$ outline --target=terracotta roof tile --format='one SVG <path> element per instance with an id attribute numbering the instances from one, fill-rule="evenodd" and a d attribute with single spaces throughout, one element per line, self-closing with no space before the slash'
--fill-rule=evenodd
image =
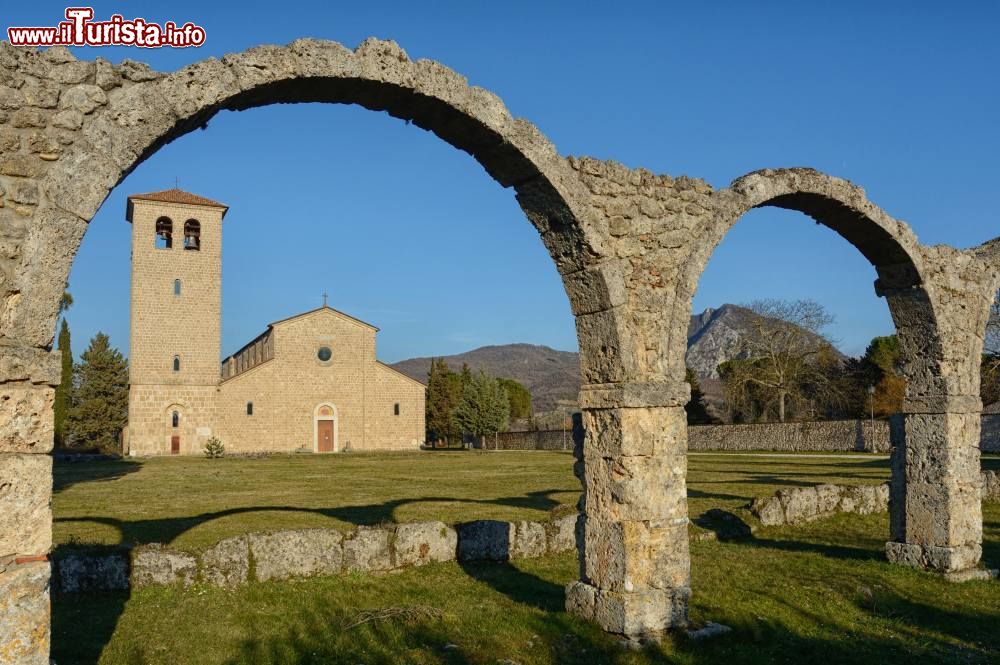
<path id="1" fill-rule="evenodd" d="M 176 188 L 155 192 L 129 195 L 129 199 L 145 200 L 174 203 L 209 206 L 224 208 L 229 209 L 226 205 L 207 198 L 196 195 Z"/>

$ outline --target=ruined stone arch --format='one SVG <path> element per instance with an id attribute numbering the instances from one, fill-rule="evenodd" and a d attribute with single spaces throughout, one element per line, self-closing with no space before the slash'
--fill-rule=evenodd
<path id="1" fill-rule="evenodd" d="M 799 211 L 838 233 L 865 256 L 876 269 L 875 293 L 886 298 L 900 340 L 902 371 L 907 383 L 901 425 L 894 429 L 891 489 L 891 539 L 886 549 L 889 560 L 948 573 L 972 568 L 980 560 L 982 524 L 978 487 L 980 410 L 978 365 L 991 297 L 998 282 L 973 255 L 950 248 L 922 246 L 906 223 L 896 220 L 868 200 L 863 190 L 850 182 L 807 168 L 757 170 L 736 180 L 728 188 L 713 193 L 710 212 L 701 231 L 703 235 L 681 268 L 672 321 L 674 328 L 687 327 L 694 291 L 713 250 L 743 215 L 752 208 L 770 206 Z M 684 349 L 672 348 L 673 354 L 683 354 Z"/>
<path id="2" fill-rule="evenodd" d="M 29 240 L 36 251 L 24 259 L 19 300 L 5 302 L 0 335 L 41 346 L 51 345 L 60 290 L 88 223 L 114 186 L 160 147 L 193 130 L 203 127 L 220 110 L 243 110 L 276 103 L 317 102 L 355 104 L 405 120 L 431 132 L 470 155 L 503 187 L 513 188 L 523 210 L 540 235 L 563 279 L 575 311 L 587 299 L 607 300 L 607 290 L 599 273 L 582 281 L 575 274 L 600 261 L 605 251 L 603 236 L 586 207 L 587 197 L 567 162 L 532 124 L 512 116 L 495 94 L 468 84 L 463 77 L 431 60 L 412 61 L 396 43 L 369 39 L 353 51 L 333 42 L 301 39 L 287 46 L 263 46 L 194 64 L 166 76 L 139 66 L 126 69 L 123 84 L 93 93 L 105 101 L 84 117 L 71 145 L 38 178 L 41 194 Z M 43 53 L 17 51 L 17 57 L 35 60 L 72 58 L 55 48 Z"/>
<path id="3" fill-rule="evenodd" d="M 862 189 L 848 181 L 806 168 L 758 170 L 734 180 L 729 187 L 713 193 L 711 213 L 701 231 L 703 235 L 682 267 L 672 320 L 686 329 L 696 288 L 711 257 L 720 242 L 748 211 L 755 208 L 776 207 L 800 212 L 836 232 L 863 255 L 877 270 L 876 292 L 886 298 L 901 342 L 910 389 L 916 395 L 932 393 L 934 372 L 918 370 L 919 364 L 939 355 L 940 343 L 934 332 L 937 326 L 933 303 L 924 289 L 924 276 L 927 272 L 920 244 L 910 228 L 870 202 Z"/>

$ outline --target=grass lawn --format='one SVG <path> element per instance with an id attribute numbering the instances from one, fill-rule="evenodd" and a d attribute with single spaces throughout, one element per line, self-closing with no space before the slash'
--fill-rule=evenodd
<path id="1" fill-rule="evenodd" d="M 624 651 L 613 638 L 563 612 L 563 586 L 578 576 L 575 554 L 559 555 L 504 564 L 436 564 L 382 576 L 360 575 L 250 585 L 229 591 L 206 586 L 139 589 L 131 594 L 58 595 L 53 602 L 53 657 L 57 663 L 139 664 L 500 663 L 537 664 L 558 663 L 1000 663 L 1000 582 L 947 583 L 937 577 L 886 563 L 882 552 L 888 531 L 887 514 L 869 516 L 845 515 L 799 527 L 760 528 L 753 537 L 731 542 L 692 542 L 693 621 L 717 621 L 735 628 L 732 634 L 697 644 L 676 635 L 642 652 Z M 484 517 L 540 519 L 554 506 L 574 503 L 578 490 L 569 455 L 553 453 L 430 453 L 419 455 L 300 457 L 247 460 L 158 459 L 140 462 L 65 465 L 56 468 L 56 539 L 113 543 L 159 541 L 194 550 L 241 530 L 434 519 L 454 521 Z M 690 457 L 691 517 L 711 507 L 738 507 L 751 497 L 796 484 L 880 482 L 888 476 L 887 460 L 858 457 L 750 457 L 731 455 L 699 455 Z M 995 567 L 1000 563 L 1000 504 L 984 504 L 984 559 Z M 367 620 L 373 611 L 390 613 L 406 608 L 411 616 Z M 990 458 L 983 466 L 998 469 L 1000 459 Z"/>
<path id="2" fill-rule="evenodd" d="M 318 527 L 350 529 L 359 524 L 437 520 L 453 523 L 476 519 L 544 519 L 558 506 L 574 507 L 580 492 L 580 482 L 572 475 L 572 454 L 556 452 L 428 452 L 391 454 L 299 455 L 252 459 L 156 458 L 134 461 L 58 464 L 55 469 L 54 534 L 55 543 L 105 544 L 161 542 L 196 552 L 226 537 L 250 531 Z M 692 519 L 712 507 L 733 508 L 784 487 L 830 483 L 853 484 L 884 482 L 889 476 L 888 459 L 851 455 L 821 457 L 793 456 L 768 457 L 693 454 L 689 461 L 689 509 Z"/>

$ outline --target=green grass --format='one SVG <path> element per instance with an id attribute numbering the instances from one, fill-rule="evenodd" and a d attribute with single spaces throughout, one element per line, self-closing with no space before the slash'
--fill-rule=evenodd
<path id="1" fill-rule="evenodd" d="M 573 458 L 569 453 L 547 452 L 427 452 L 402 454 L 317 456 L 301 455 L 251 459 L 158 458 L 136 461 L 60 464 L 55 467 L 54 536 L 56 544 L 129 544 L 160 542 L 196 552 L 226 537 L 251 531 L 317 527 L 350 529 L 359 524 L 440 520 L 452 523 L 476 519 L 543 520 L 558 506 L 573 509 L 581 487 L 572 473 Z M 689 461 L 689 509 L 692 519 L 712 507 L 731 509 L 782 488 L 832 482 L 851 484 L 884 482 L 889 475 L 887 459 L 858 456 L 804 457 L 760 457 L 725 455 L 693 455 Z"/>
<path id="2" fill-rule="evenodd" d="M 849 515 L 799 528 L 762 529 L 752 539 L 728 543 L 706 542 L 692 544 L 694 594 L 691 611 L 694 621 L 718 621 L 735 628 L 731 635 L 696 644 L 677 636 L 643 652 L 627 652 L 599 629 L 562 612 L 563 586 L 576 576 L 576 560 L 571 554 L 505 564 L 438 564 L 379 577 L 359 575 L 278 583 L 255 583 L 231 592 L 210 587 L 141 589 L 129 596 L 114 594 L 55 598 L 53 655 L 57 663 L 156 664 L 482 663 L 491 665 L 508 659 L 522 665 L 556 663 L 942 663 L 988 663 L 1000 661 L 1000 585 L 996 582 L 948 583 L 936 577 L 886 563 L 881 554 L 887 528 L 886 515 Z M 411 621 L 389 620 L 346 629 L 364 610 L 428 605 L 442 616 Z M 987 556 L 1000 559 L 1000 512 L 994 503 L 987 512 Z"/>
<path id="3" fill-rule="evenodd" d="M 662 645 L 637 652 L 623 650 L 615 639 L 563 612 L 563 586 L 577 577 L 577 561 L 572 553 L 504 564 L 438 564 L 381 576 L 359 575 L 249 585 L 229 591 L 206 586 L 139 589 L 131 594 L 56 595 L 53 605 L 53 656 L 57 663 L 150 664 L 495 663 L 509 660 L 521 665 L 559 663 L 991 663 L 1000 662 L 1000 582 L 948 583 L 935 576 L 888 564 L 882 553 L 888 530 L 887 514 L 868 516 L 844 515 L 798 527 L 762 528 L 747 540 L 691 543 L 694 594 L 690 611 L 694 622 L 717 621 L 735 628 L 732 634 L 697 644 L 673 634 Z M 56 537 L 108 542 L 157 540 L 195 549 L 242 530 L 430 519 L 543 518 L 554 506 L 574 503 L 578 489 L 568 455 L 541 453 L 444 454 L 274 458 L 265 460 L 158 459 L 135 463 L 65 465 L 56 469 Z M 696 456 L 690 458 L 691 517 L 711 507 L 734 507 L 779 488 L 825 482 L 878 483 L 888 476 L 886 460 L 863 458 Z M 984 561 L 1000 565 L 1000 503 L 984 504 Z M 436 617 L 385 620 L 347 628 L 367 610 L 414 606 L 433 608 Z M 984 467 L 1000 468 L 999 458 L 986 458 Z"/>

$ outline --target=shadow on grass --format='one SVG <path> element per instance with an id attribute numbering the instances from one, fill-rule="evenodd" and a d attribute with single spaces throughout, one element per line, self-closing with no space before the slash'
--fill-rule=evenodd
<path id="1" fill-rule="evenodd" d="M 129 598 L 129 592 L 117 592 L 67 596 L 53 594 L 51 619 L 52 623 L 51 646 L 51 655 L 54 663 L 67 664 L 77 663 L 86 664 L 97 663 L 106 645 L 110 642 Z"/>
<path id="2" fill-rule="evenodd" d="M 76 484 L 92 482 L 105 482 L 117 480 L 140 470 L 141 464 L 135 461 L 124 459 L 117 460 L 73 462 L 55 457 L 53 461 L 53 493 L 58 493 Z"/>
<path id="3" fill-rule="evenodd" d="M 503 497 L 492 499 L 475 499 L 448 497 L 428 497 L 400 499 L 379 503 L 327 508 L 310 508 L 286 506 L 250 506 L 203 513 L 191 516 L 129 520 L 103 516 L 84 516 L 55 518 L 55 522 L 65 523 L 84 522 L 100 524 L 112 527 L 119 532 L 121 545 L 129 546 L 158 542 L 169 544 L 185 532 L 216 519 L 255 512 L 280 512 L 309 513 L 337 519 L 357 526 L 368 526 L 386 523 L 394 523 L 396 510 L 400 507 L 418 503 L 436 502 L 493 505 L 535 509 L 548 512 L 563 504 L 550 496 L 566 492 L 558 488 L 531 492 L 521 496 Z"/>
<path id="4" fill-rule="evenodd" d="M 741 495 L 707 492 L 706 492 L 687 487 L 687 495 L 688 499 L 714 499 L 726 501 L 730 500 L 747 501 L 749 497 Z"/>
<path id="5" fill-rule="evenodd" d="M 564 587 L 521 570 L 508 561 L 503 562 L 459 562 L 459 566 L 470 577 L 486 585 L 516 602 L 548 612 L 561 612 L 565 603 Z"/>

